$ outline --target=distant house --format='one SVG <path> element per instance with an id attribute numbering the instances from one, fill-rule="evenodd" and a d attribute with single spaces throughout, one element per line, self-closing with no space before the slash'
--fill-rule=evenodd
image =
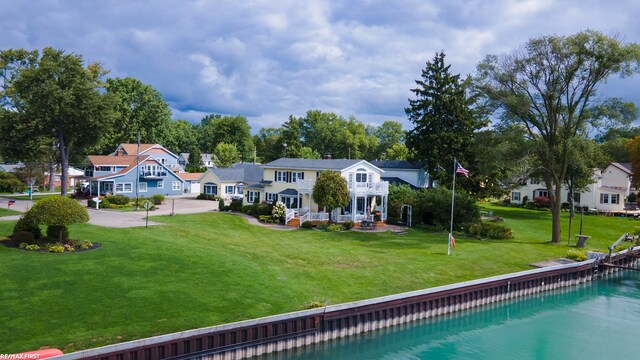
<path id="1" fill-rule="evenodd" d="M 574 205 L 604 212 L 619 212 L 624 211 L 626 198 L 631 194 L 631 179 L 633 174 L 629 163 L 610 163 L 604 170 L 594 169 L 594 182 L 590 184 L 587 190 L 583 192 L 574 194 Z M 549 197 L 549 192 L 542 180 L 535 178 L 529 178 L 518 188 L 511 191 L 510 195 L 510 199 L 512 203 L 522 204 L 524 200 L 531 201 L 539 197 Z M 570 196 L 568 188 L 563 186 L 561 202 L 567 202 Z"/>
<path id="2" fill-rule="evenodd" d="M 262 178 L 262 169 L 260 165 L 251 163 L 239 163 L 229 168 L 209 168 L 200 179 L 200 192 L 206 194 L 215 195 L 227 200 L 234 199 L 242 199 L 244 195 L 244 188 L 249 184 L 254 184 L 259 183 Z"/>
<path id="3" fill-rule="evenodd" d="M 121 144 L 114 153 L 107 155 L 92 155 L 88 156 L 89 167 L 84 170 L 89 182 L 89 194 L 120 194 L 132 197 L 148 197 L 156 194 L 169 195 L 179 195 L 183 193 L 183 179 L 177 175 L 176 171 L 180 169 L 177 159 L 177 156 L 158 144 L 140 144 L 140 156 L 137 155 L 137 144 Z"/>
<path id="4" fill-rule="evenodd" d="M 17 169 L 22 167 L 25 165 L 22 163 L 16 163 L 14 164 L 0 164 L 0 172 L 15 172 L 16 170 Z"/>
<path id="5" fill-rule="evenodd" d="M 391 184 L 401 185 L 403 184 L 408 185 L 415 189 L 426 188 L 429 184 L 429 175 L 425 170 L 423 164 L 399 160 L 376 160 L 369 163 L 384 171 L 384 175 L 381 179 L 390 183 Z"/>
<path id="6" fill-rule="evenodd" d="M 384 171 L 365 160 L 337 159 L 303 159 L 281 158 L 261 166 L 263 170 L 263 178 L 259 183 L 250 184 L 245 187 L 244 202 L 249 205 L 255 201 L 283 202 L 287 208 L 288 218 L 295 222 L 303 222 L 307 220 L 328 220 L 328 214 L 314 202 L 311 196 L 315 182 L 322 171 L 329 170 L 339 172 L 346 181 L 350 196 L 350 202 L 344 208 L 334 209 L 332 218 L 339 222 L 350 221 L 359 222 L 378 213 L 379 220 L 386 221 L 387 211 L 387 203 L 389 182 L 382 179 Z"/>
<path id="7" fill-rule="evenodd" d="M 197 194 L 201 193 L 200 180 L 205 173 L 178 173 L 178 175 L 184 182 L 183 189 L 184 187 L 184 193 L 193 193 Z"/>
<path id="8" fill-rule="evenodd" d="M 201 161 L 200 166 L 205 167 L 215 167 L 214 158 L 213 154 L 201 154 Z M 183 167 L 187 166 L 189 163 L 190 154 L 188 153 L 180 153 L 178 157 L 178 163 Z"/>

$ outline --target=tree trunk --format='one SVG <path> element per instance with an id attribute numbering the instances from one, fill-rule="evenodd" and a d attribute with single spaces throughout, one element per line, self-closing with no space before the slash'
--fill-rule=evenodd
<path id="1" fill-rule="evenodd" d="M 69 159 L 69 151 L 70 145 L 65 144 L 65 140 L 61 129 L 59 137 L 59 146 L 61 158 L 61 195 L 66 197 L 67 193 Z"/>
<path id="2" fill-rule="evenodd" d="M 562 183 L 558 184 L 556 183 L 553 193 L 549 193 L 550 197 L 550 201 L 552 216 L 552 242 L 557 244 L 561 243 L 561 201 Z"/>
<path id="3" fill-rule="evenodd" d="M 49 180 L 47 185 L 48 187 L 48 192 L 54 192 L 55 190 L 55 178 L 57 165 L 55 159 L 52 159 L 49 168 Z"/>

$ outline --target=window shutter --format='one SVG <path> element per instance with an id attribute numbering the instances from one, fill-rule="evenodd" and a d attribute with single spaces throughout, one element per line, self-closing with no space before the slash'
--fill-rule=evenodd
<path id="1" fill-rule="evenodd" d="M 304 178 L 304 172 L 300 172 L 299 175 L 299 179 L 303 180 Z"/>
<path id="2" fill-rule="evenodd" d="M 286 181 L 287 183 L 291 183 L 291 171 L 287 171 L 286 175 L 287 177 Z"/>

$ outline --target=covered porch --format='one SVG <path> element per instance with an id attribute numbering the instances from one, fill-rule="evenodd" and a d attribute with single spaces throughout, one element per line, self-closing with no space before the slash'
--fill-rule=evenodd
<path id="1" fill-rule="evenodd" d="M 342 208 L 333 209 L 331 213 L 331 219 L 336 222 L 341 223 L 348 221 L 355 223 L 359 223 L 364 221 L 373 222 L 385 222 L 387 218 L 388 182 L 379 182 L 374 184 L 368 184 L 368 186 L 350 187 L 350 201 L 348 205 Z M 292 219 L 299 217 L 299 225 L 308 220 L 314 223 L 325 222 L 329 220 L 329 213 L 323 209 L 317 209 L 314 213 L 313 208 L 314 204 L 311 197 L 314 182 L 303 180 L 298 181 L 296 209 L 288 209 L 287 216 L 287 223 Z"/>
<path id="2" fill-rule="evenodd" d="M 99 195 L 106 195 L 115 193 L 115 180 L 94 180 L 89 180 L 89 184 L 88 188 L 90 196 Z"/>

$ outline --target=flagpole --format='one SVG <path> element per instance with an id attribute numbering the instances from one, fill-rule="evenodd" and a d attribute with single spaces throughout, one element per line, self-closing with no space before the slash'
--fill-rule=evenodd
<path id="1" fill-rule="evenodd" d="M 451 255 L 451 250 L 453 231 L 454 212 L 455 190 L 456 171 L 457 165 L 457 161 L 454 157 L 453 176 L 452 193 L 451 210 L 451 214 L 450 231 L 448 239 L 448 248 L 447 255 Z"/>

